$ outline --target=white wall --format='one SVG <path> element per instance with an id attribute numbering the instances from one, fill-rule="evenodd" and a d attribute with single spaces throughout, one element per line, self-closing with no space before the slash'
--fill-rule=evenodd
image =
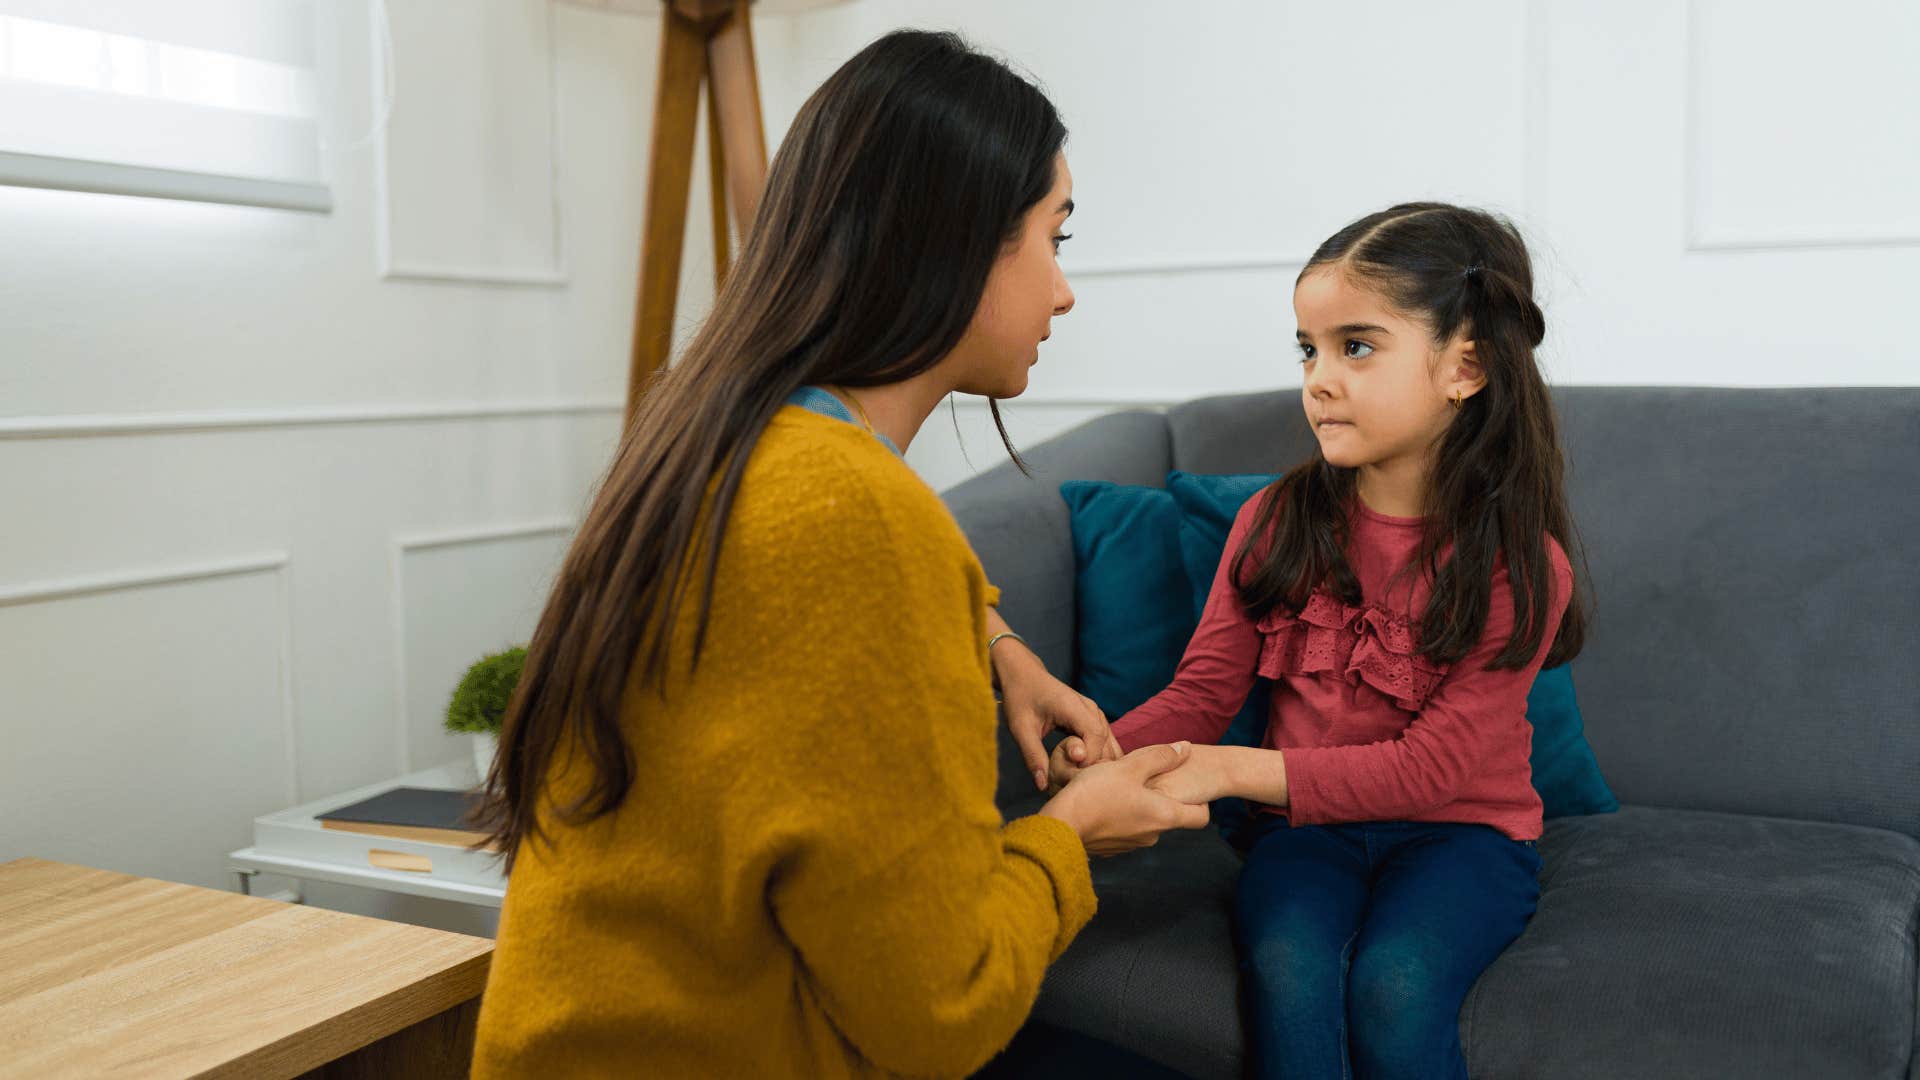
<path id="1" fill-rule="evenodd" d="M 323 122 L 336 211 L 321 215 L 0 187 L 0 861 L 25 854 L 228 888 L 225 853 L 248 844 L 253 816 L 468 754 L 439 730 L 439 714 L 461 669 L 483 651 L 525 640 L 554 565 L 613 444 L 624 388 L 659 23 L 525 0 L 390 0 L 396 80 L 390 132 L 376 132 L 378 4 L 332 0 L 316 5 Z M 703 164 L 696 169 L 682 308 L 696 318 L 712 296 Z M 391 911 L 365 896 L 332 901 Z"/>
<path id="2" fill-rule="evenodd" d="M 0 860 L 25 853 L 216 886 L 254 815 L 464 754 L 437 732 L 437 707 L 467 658 L 525 637 L 545 582 L 612 444 L 625 373 L 659 23 L 528 0 L 392 0 L 397 90 L 391 132 L 356 146 L 374 110 L 374 30 L 365 2 L 321 3 L 320 66 L 336 212 L 323 216 L 0 188 Z M 1905 384 L 1915 381 L 1904 334 L 1920 267 L 1920 150 L 1911 106 L 1920 90 L 1920 16 L 1911 4 L 1841 0 L 1817 9 L 1716 0 L 1178 3 L 1162 0 L 855 0 L 756 24 L 771 144 L 818 81 L 873 36 L 900 24 L 958 28 L 1037 73 L 1067 116 L 1079 206 L 1066 259 L 1080 306 L 1057 326 L 1027 397 L 1008 405 L 1010 429 L 1027 444 L 1108 409 L 1297 384 L 1289 293 L 1300 262 L 1322 237 L 1356 215 L 1400 199 L 1438 196 L 1506 210 L 1534 240 L 1551 327 L 1546 369 L 1558 383 Z M 981 405 L 961 404 L 964 447 L 937 413 L 910 458 L 939 487 L 1002 459 Z M 681 322 L 697 318 L 710 295 L 703 150 L 698 150 Z M 322 902 L 427 918 L 415 909 L 328 894 Z"/>
<path id="3" fill-rule="evenodd" d="M 1551 336 L 1541 358 L 1550 381 L 1567 384 L 1892 385 L 1920 380 L 1907 318 L 1920 277 L 1920 66 L 1920 7 L 1900 0 L 1845 0 L 1820 6 L 1728 0 L 1474 0 L 1470 2 L 1255 0 L 1198 5 L 1152 0 L 857 0 L 787 24 L 792 40 L 762 51 L 770 120 L 783 122 L 829 70 L 876 35 L 901 24 L 960 31 L 1036 74 L 1066 116 L 1078 206 L 1063 260 L 1079 302 L 1045 346 L 1028 394 L 1003 407 L 1017 440 L 1031 442 L 1116 406 L 1159 406 L 1206 394 L 1299 386 L 1289 294 L 1300 264 L 1320 240 L 1356 216 L 1401 200 L 1435 197 L 1501 209 L 1519 222 L 1537 255 Z M 949 422 L 936 414 L 909 457 L 939 488 L 972 474 Z M 981 469 L 1005 460 L 983 406 L 961 404 L 965 454 Z"/>

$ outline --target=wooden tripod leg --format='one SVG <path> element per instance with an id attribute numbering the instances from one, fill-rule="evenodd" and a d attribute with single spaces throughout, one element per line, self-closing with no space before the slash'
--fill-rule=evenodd
<path id="1" fill-rule="evenodd" d="M 726 153 L 719 122 L 719 110 L 714 80 L 710 77 L 707 81 L 707 101 L 710 195 L 712 234 L 715 255 L 714 270 L 716 295 L 723 285 L 730 267 L 731 235 L 728 218 Z"/>
<path id="2" fill-rule="evenodd" d="M 665 366 L 669 357 L 687 213 L 700 88 L 707 73 L 707 33 L 702 24 L 663 4 L 661 50 L 649 163 L 649 173 L 626 416 L 631 423 L 640 398 L 653 374 Z"/>
<path id="3" fill-rule="evenodd" d="M 714 32 L 708 46 L 709 77 L 724 150 L 728 182 L 738 235 L 745 237 L 754 219 L 767 178 L 768 159 L 750 25 L 749 3 L 736 3 Z"/>

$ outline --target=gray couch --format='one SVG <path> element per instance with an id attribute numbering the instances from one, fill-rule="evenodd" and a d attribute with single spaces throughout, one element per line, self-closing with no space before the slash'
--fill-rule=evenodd
<path id="1" fill-rule="evenodd" d="M 1920 429 L 1920 389 L 1557 388 L 1574 515 L 1586 541 L 1596 604 L 1588 645 L 1573 667 L 1588 735 L 1622 811 L 1547 822 L 1542 901 L 1529 930 L 1478 980 L 1459 1018 L 1474 1077 L 1867 1077 L 1920 1080 L 1916 926 L 1920 918 Z M 1244 1055 L 1229 908 L 1239 857 L 1211 830 L 1170 834 L 1152 849 L 1094 863 L 1101 910 L 1048 975 L 1034 1018 L 1100 1038 L 1202 1079 L 1238 1076 Z M 1296 391 L 1199 400 L 1168 411 L 1110 414 L 1027 452 L 1036 480 L 1002 467 L 951 489 L 946 498 L 1004 596 L 1002 611 L 1063 678 L 1074 672 L 1073 551 L 1059 481 L 1084 478 L 1159 486 L 1169 468 L 1205 473 L 1279 472 L 1311 452 Z M 1002 730 L 1000 804 L 1008 817 L 1031 812 L 1040 801 Z"/>

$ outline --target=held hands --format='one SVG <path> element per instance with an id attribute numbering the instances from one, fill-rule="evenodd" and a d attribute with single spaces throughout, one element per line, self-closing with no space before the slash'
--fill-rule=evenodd
<path id="1" fill-rule="evenodd" d="M 1154 780 L 1180 771 L 1194 747 L 1183 742 L 1142 747 L 1116 761 L 1099 761 L 1077 770 L 1075 779 L 1040 810 L 1040 814 L 1058 818 L 1074 828 L 1091 854 L 1105 856 L 1119 854 L 1155 844 L 1161 833 L 1171 828 L 1203 829 L 1211 819 L 1206 803 L 1188 804 L 1155 789 Z"/>
<path id="2" fill-rule="evenodd" d="M 1234 793 L 1234 785 L 1229 773 L 1231 748 L 1214 745 L 1182 743 L 1188 748 L 1175 766 L 1153 777 L 1148 783 L 1149 788 L 1180 802 L 1205 804 Z M 1074 736 L 1057 743 L 1050 760 L 1049 790 L 1057 793 L 1086 771 L 1084 745 Z"/>
<path id="3" fill-rule="evenodd" d="M 1117 740 L 1110 735 L 1105 739 L 1103 752 L 1096 753 L 1090 749 L 1087 741 L 1076 735 L 1065 738 L 1056 745 L 1048 761 L 1046 790 L 1057 793 L 1090 765 L 1105 761 L 1118 761 L 1124 757 Z"/>
<path id="4" fill-rule="evenodd" d="M 1051 675 L 1037 657 L 1017 641 L 1000 645 L 992 658 L 1000 685 L 1007 725 L 1038 788 L 1056 792 L 1040 813 L 1061 819 L 1072 826 L 1092 855 L 1114 855 L 1154 844 L 1162 832 L 1172 828 L 1204 828 L 1211 816 L 1206 803 L 1190 804 L 1148 786 L 1157 777 L 1177 769 L 1190 749 L 1187 743 L 1145 747 L 1124 756 L 1103 712 L 1093 701 Z M 1056 728 L 1069 732 L 1050 761 L 1042 738 Z M 1077 777 L 1070 790 L 1060 789 Z"/>

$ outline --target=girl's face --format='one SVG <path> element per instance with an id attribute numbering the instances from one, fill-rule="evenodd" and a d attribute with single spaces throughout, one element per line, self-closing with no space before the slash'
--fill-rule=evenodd
<path id="1" fill-rule="evenodd" d="M 1014 398 L 1027 389 L 1029 370 L 1038 360 L 1038 344 L 1050 336 L 1051 318 L 1071 311 L 1075 298 L 1057 261 L 1062 226 L 1073 209 L 1071 174 L 1063 154 L 1056 158 L 1054 186 L 1047 196 L 1026 212 L 1017 232 L 991 271 L 980 303 L 966 333 L 949 358 L 957 391 L 996 398 Z"/>
<path id="2" fill-rule="evenodd" d="M 1438 347 L 1426 322 L 1392 309 L 1377 292 L 1356 283 L 1335 263 L 1308 272 L 1296 286 L 1294 297 L 1303 374 L 1303 407 L 1326 459 L 1331 464 L 1405 478 L 1424 478 L 1427 455 L 1452 420 L 1452 396 L 1469 397 L 1486 381 L 1473 357 L 1473 343 L 1462 335 Z"/>

